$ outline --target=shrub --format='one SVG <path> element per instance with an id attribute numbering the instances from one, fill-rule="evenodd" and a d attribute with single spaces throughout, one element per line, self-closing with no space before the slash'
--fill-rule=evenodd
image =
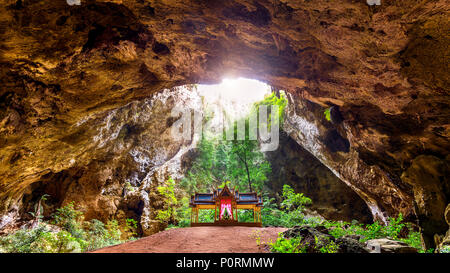
<path id="1" fill-rule="evenodd" d="M 77 238 L 83 238 L 84 232 L 82 225 L 84 217 L 82 212 L 79 211 L 74 208 L 74 202 L 72 202 L 67 205 L 61 208 L 57 209 L 55 214 L 53 223 L 58 226 L 69 232 L 73 236 Z"/>
<path id="2" fill-rule="evenodd" d="M 400 240 L 399 236 L 401 231 L 406 225 L 403 221 L 403 217 L 400 213 L 397 218 L 388 218 L 388 225 L 383 225 L 378 222 L 375 222 L 372 224 L 365 225 L 354 222 L 350 223 L 341 221 L 336 222 L 332 221 L 327 221 L 323 224 L 328 228 L 330 228 L 330 234 L 337 238 L 339 238 L 345 235 L 361 235 L 362 237 L 361 241 L 365 241 L 378 238 L 390 238 L 396 240 Z M 410 234 L 413 232 L 409 232 Z"/>
<path id="3" fill-rule="evenodd" d="M 39 226 L 33 229 L 21 229 L 12 234 L 4 237 L 0 237 L 0 244 L 5 252 L 14 253 L 57 253 L 78 252 L 82 251 L 86 244 L 85 240 L 75 238 L 68 232 L 63 230 L 56 232 L 51 232 L 45 224 L 40 224 Z"/>
<path id="4" fill-rule="evenodd" d="M 121 238 L 121 231 L 117 220 L 110 220 L 105 224 L 97 219 L 93 219 L 89 221 L 84 221 L 83 213 L 74 208 L 73 202 L 66 206 L 58 209 L 53 217 L 52 223 L 62 229 L 58 231 L 51 231 L 49 224 L 41 223 L 35 228 L 23 228 L 9 235 L 0 238 L 0 250 L 4 252 L 21 253 L 55 253 L 78 252 L 91 251 L 99 248 L 124 242 Z M 128 230 L 137 227 L 137 222 L 131 219 L 127 219 L 125 227 Z"/>
<path id="5" fill-rule="evenodd" d="M 120 230 L 119 225 L 117 220 L 109 220 L 106 224 L 105 226 L 107 230 L 108 234 L 108 239 L 109 237 L 111 241 L 115 241 L 120 242 L 121 234 L 122 234 Z"/>
<path id="6" fill-rule="evenodd" d="M 305 205 L 311 204 L 312 200 L 309 198 L 303 195 L 303 193 L 295 193 L 291 186 L 290 186 L 286 184 L 283 187 L 282 194 L 283 200 L 281 204 L 281 207 L 291 211 L 297 211 L 298 213 L 302 213 L 305 207 Z"/>
<path id="7" fill-rule="evenodd" d="M 170 176 L 169 178 L 165 184 L 167 185 L 157 187 L 157 190 L 160 196 L 163 198 L 164 202 L 164 208 L 157 211 L 156 219 L 162 222 L 168 222 L 173 219 L 176 218 L 176 208 L 178 204 L 178 202 L 175 196 L 175 182 Z"/>
<path id="8" fill-rule="evenodd" d="M 275 199 L 264 196 L 263 201 L 263 207 L 261 213 L 262 215 L 263 225 L 267 226 L 269 225 L 278 226 L 291 227 L 302 224 L 310 223 L 314 223 L 318 221 L 316 218 L 309 218 L 305 217 L 304 212 L 305 206 L 312 203 L 311 199 L 305 196 L 301 193 L 295 193 L 293 189 L 288 185 L 284 185 L 282 193 L 282 201 L 279 207 L 276 203 Z"/>
<path id="9" fill-rule="evenodd" d="M 278 111 L 277 115 L 279 119 L 279 125 L 282 126 L 284 122 L 285 113 L 285 109 L 288 103 L 285 92 L 281 90 L 280 90 L 279 94 L 280 96 L 278 98 L 275 92 L 273 92 L 269 95 L 265 97 L 262 101 L 256 103 L 255 102 L 253 111 L 257 111 L 256 110 L 259 106 L 263 105 L 270 106 L 278 106 Z M 269 116 L 269 122 L 268 126 L 270 129 L 271 117 L 272 116 Z M 271 108 L 269 108 L 269 111 L 271 111 Z"/>
<path id="10" fill-rule="evenodd" d="M 316 250 L 318 247 L 318 252 L 323 253 L 337 253 L 338 251 L 339 246 L 333 241 L 331 240 L 325 242 L 321 241 L 320 240 L 316 235 L 315 238 L 315 246 Z"/>
<path id="11" fill-rule="evenodd" d="M 423 251 L 419 232 L 413 231 L 411 226 L 403 222 L 403 215 L 400 213 L 397 218 L 388 218 L 388 225 L 383 225 L 378 222 L 365 225 L 354 222 L 350 223 L 341 221 L 337 222 L 331 221 L 326 221 L 322 224 L 330 230 L 329 234 L 337 238 L 343 237 L 345 235 L 361 235 L 360 241 L 363 242 L 373 239 L 382 238 L 389 238 L 405 242 L 409 245 Z M 406 227 L 409 230 L 408 234 L 406 238 L 400 238 L 400 231 Z"/>
<path id="12" fill-rule="evenodd" d="M 239 222 L 253 222 L 254 220 L 253 211 L 251 210 L 246 209 L 244 210 L 238 210 L 238 218 Z"/>
<path id="13" fill-rule="evenodd" d="M 31 246 L 36 241 L 45 236 L 45 233 L 49 233 L 49 229 L 45 225 L 41 224 L 35 228 L 30 230 L 24 228 L 20 229 L 13 233 L 3 237 L 0 237 L 0 244 L 4 252 L 24 253 L 28 253 L 35 252 L 36 249 Z"/>
<path id="14" fill-rule="evenodd" d="M 122 233 L 121 232 L 117 220 L 112 220 L 108 221 L 106 225 L 102 222 L 96 219 L 93 219 L 85 224 L 86 228 L 85 236 L 87 243 L 88 241 L 85 251 L 91 251 L 100 248 L 121 243 L 124 242 L 120 238 Z"/>
<path id="15" fill-rule="evenodd" d="M 203 210 L 199 210 L 199 222 L 203 222 L 208 223 L 214 222 L 215 213 L 214 209 L 201 209 Z M 224 214 L 224 216 L 226 215 L 228 214 Z"/>
<path id="16" fill-rule="evenodd" d="M 183 205 L 176 209 L 177 222 L 177 226 L 180 227 L 188 227 L 190 224 L 190 216 L 191 210 L 189 206 L 189 198 L 186 196 L 184 196 L 183 198 L 182 196 L 181 203 Z"/>
<path id="17" fill-rule="evenodd" d="M 325 117 L 326 120 L 331 121 L 331 108 L 326 108 L 328 109 L 325 109 L 324 113 Z"/>
<path id="18" fill-rule="evenodd" d="M 346 235 L 361 235 L 360 241 L 363 242 L 373 239 L 382 238 L 389 238 L 402 241 L 413 247 L 418 249 L 423 252 L 422 246 L 420 238 L 420 233 L 413 231 L 411 225 L 403 222 L 403 215 L 399 214 L 396 218 L 388 218 L 388 225 L 383 225 L 378 222 L 365 225 L 353 220 L 351 223 L 342 221 L 329 221 L 314 217 L 306 217 L 304 214 L 304 209 L 306 205 L 311 204 L 311 200 L 300 193 L 295 193 L 293 189 L 287 185 L 283 185 L 281 208 L 280 210 L 273 199 L 263 198 L 264 202 L 262 210 L 263 224 L 288 227 L 292 227 L 297 225 L 304 226 L 312 226 L 323 225 L 329 230 L 329 234 L 336 238 L 342 237 Z M 284 250 L 289 252 L 300 251 L 298 245 L 295 246 L 296 240 L 279 237 L 276 243 L 272 245 L 272 251 L 277 252 Z M 335 242 L 331 241 L 321 247 L 315 251 L 326 253 L 333 253 L 337 251 L 337 246 Z M 401 233 L 406 227 L 408 230 L 408 234 L 406 238 L 401 238 Z"/>
<path id="19" fill-rule="evenodd" d="M 137 236 L 137 231 L 136 233 L 137 227 L 137 221 L 133 219 L 128 218 L 127 220 L 126 218 L 125 232 L 126 230 L 126 238 L 131 240 L 135 239 L 135 236 Z"/>
<path id="20" fill-rule="evenodd" d="M 54 233 L 56 232 L 47 232 L 43 234 L 40 238 L 31 244 L 31 248 L 35 251 L 32 252 L 53 253 L 61 253 L 78 252 L 82 252 L 87 243 L 87 242 L 81 239 L 72 237 L 70 233 L 64 230 Z"/>
<path id="21" fill-rule="evenodd" d="M 85 225 L 86 227 L 86 239 L 88 243 L 86 250 L 87 251 L 91 251 L 95 249 L 104 247 L 105 246 L 109 244 L 104 239 L 108 237 L 108 232 L 104 224 L 100 221 L 96 219 L 92 219 L 92 220 L 88 222 L 87 221 Z"/>
<path id="22" fill-rule="evenodd" d="M 270 243 L 271 249 L 272 252 L 279 253 L 305 253 L 306 251 L 306 246 L 304 246 L 300 245 L 301 241 L 301 237 L 289 238 L 285 238 L 281 235 L 279 235 L 275 243 Z"/>
<path id="23" fill-rule="evenodd" d="M 264 226 L 285 226 L 282 215 L 286 212 L 279 210 L 274 198 L 268 198 L 267 196 L 263 196 L 263 206 L 261 210 L 262 222 Z"/>

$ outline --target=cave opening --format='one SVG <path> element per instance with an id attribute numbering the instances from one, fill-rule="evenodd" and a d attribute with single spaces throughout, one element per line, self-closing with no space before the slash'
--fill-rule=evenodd
<path id="1" fill-rule="evenodd" d="M 196 91 L 205 99 L 208 104 L 221 104 L 229 112 L 234 116 L 238 117 L 242 117 L 247 114 L 252 104 L 262 100 L 271 93 L 271 86 L 263 82 L 257 80 L 239 77 L 240 78 L 226 78 L 221 81 L 221 83 L 211 85 L 199 84 Z"/>
<path id="2" fill-rule="evenodd" d="M 342 220 L 349 221 L 356 220 L 363 223 L 372 223 L 373 219 L 370 210 L 364 201 L 356 192 L 343 182 L 321 162 L 307 150 L 301 147 L 283 128 L 282 123 L 279 128 L 280 132 L 277 136 L 277 146 L 274 150 L 264 151 L 259 145 L 256 150 L 263 151 L 263 159 L 271 166 L 269 171 L 264 174 L 266 182 L 261 183 L 256 187 L 278 202 L 282 201 L 281 193 L 285 184 L 291 186 L 295 192 L 303 193 L 313 199 L 309 212 L 313 215 L 323 217 L 330 220 Z M 244 78 L 235 78 L 231 79 L 224 79 L 220 84 L 188 86 L 190 90 L 201 97 L 202 105 L 202 111 L 206 113 L 204 119 L 210 121 L 216 119 L 216 123 L 220 123 L 222 118 L 218 113 L 226 112 L 234 121 L 247 118 L 251 111 L 252 107 L 266 103 L 273 105 L 279 103 L 285 107 L 288 103 L 286 93 L 265 83 L 256 80 Z M 195 142 L 195 155 L 192 159 L 205 157 L 212 161 L 207 167 L 222 169 L 227 167 L 221 162 L 213 162 L 226 151 L 230 152 L 217 139 L 221 134 L 226 135 L 223 131 L 212 130 L 202 132 L 203 141 Z M 242 191 L 252 191 L 251 183 L 259 184 L 254 181 L 250 182 L 250 174 L 244 175 L 244 180 L 248 179 L 248 185 L 242 180 L 240 184 L 219 170 L 220 175 L 208 174 L 208 178 L 214 183 L 208 182 L 203 185 L 189 185 L 185 180 L 180 183 L 188 193 L 192 194 L 200 189 L 211 190 L 231 180 L 232 186 Z M 190 175 L 192 170 L 205 167 L 205 165 L 192 163 L 185 165 L 186 171 Z M 239 128 L 235 128 L 234 141 L 238 140 L 236 130 Z M 204 173 L 198 176 L 192 176 L 202 180 Z M 247 138 L 249 128 L 245 127 Z M 258 146 L 262 141 L 257 138 Z M 245 166 L 245 161 L 238 161 Z M 219 150 L 214 152 L 212 146 Z M 206 126 L 206 130 L 212 128 Z M 283 108 L 282 113 L 287 109 Z M 242 212 L 245 217 L 246 212 Z"/>
<path id="3" fill-rule="evenodd" d="M 295 192 L 303 193 L 313 200 L 308 212 L 312 216 L 319 216 L 331 220 L 359 221 L 363 223 L 372 223 L 372 216 L 364 201 L 349 187 L 308 151 L 300 146 L 280 125 L 276 149 L 268 151 L 261 151 L 261 141 L 258 137 L 255 145 L 250 145 L 251 153 L 261 153 L 248 164 L 249 171 L 242 167 L 246 163 L 241 161 L 230 162 L 223 153 L 231 153 L 235 147 L 231 147 L 217 140 L 227 129 L 216 125 L 224 120 L 218 113 L 224 112 L 233 121 L 247 118 L 254 106 L 265 102 L 269 104 L 282 101 L 288 104 L 285 93 L 261 81 L 245 78 L 227 78 L 216 84 L 201 84 L 181 86 L 157 92 L 149 99 L 133 102 L 98 118 L 86 121 L 99 127 L 93 138 L 99 140 L 97 145 L 107 147 L 111 154 L 90 163 L 82 169 L 75 168 L 63 176 L 58 173 L 47 175 L 37 182 L 32 184 L 21 201 L 28 206 L 20 211 L 24 219 L 30 219 L 29 213 L 45 193 L 49 195 L 43 216 L 48 220 L 58 207 L 74 201 L 89 204 L 83 208 L 87 220 L 98 219 L 106 221 L 111 218 L 133 219 L 138 222 L 138 235 L 148 235 L 165 228 L 155 221 L 159 210 L 168 208 L 161 201 L 157 186 L 166 186 L 167 179 L 174 178 L 186 196 L 200 189 L 215 189 L 225 182 L 230 181 L 232 187 L 236 187 L 242 191 L 257 190 L 266 194 L 278 203 L 282 202 L 282 193 L 285 183 L 293 188 Z M 211 122 L 212 127 L 203 126 L 201 131 L 206 140 L 199 139 L 186 142 L 175 142 L 168 132 L 174 128 L 179 116 L 173 116 L 171 111 L 178 101 L 187 109 L 203 112 L 202 123 Z M 196 172 L 198 168 L 210 169 L 211 173 L 200 172 L 198 176 L 192 176 L 201 182 L 190 185 L 184 177 Z M 129 146 L 126 153 L 120 155 L 119 163 L 112 163 L 119 158 L 114 150 Z M 64 185 L 65 190 L 54 196 L 52 185 Z M 239 170 L 224 171 L 228 165 Z M 244 210 L 240 219 L 250 218 Z M 73 136 L 81 135 L 77 130 L 71 137 L 72 141 L 76 141 Z M 153 134 L 152 142 L 143 137 Z M 205 159 L 211 161 L 206 165 L 201 161 Z M 159 150 L 161 154 L 155 154 L 153 150 Z M 106 169 L 107 173 L 101 173 L 100 169 Z M 249 128 L 245 127 L 247 137 Z M 167 167 L 178 171 L 163 169 Z M 132 131 L 128 128 L 139 128 Z M 251 169 L 257 165 L 256 171 Z M 147 194 L 152 197 L 148 201 Z"/>
<path id="4" fill-rule="evenodd" d="M 240 77 L 238 78 L 225 78 L 218 84 L 214 84 L 210 85 L 202 84 L 195 85 L 195 91 L 202 100 L 202 107 L 201 111 L 204 119 L 208 119 L 210 126 L 202 126 L 202 137 L 212 136 L 213 137 L 219 135 L 236 121 L 248 118 L 255 104 L 262 101 L 272 94 L 272 87 L 265 83 L 257 80 Z M 237 134 L 248 134 L 248 128 L 236 128 L 236 131 L 243 130 L 247 132 L 237 132 Z"/>

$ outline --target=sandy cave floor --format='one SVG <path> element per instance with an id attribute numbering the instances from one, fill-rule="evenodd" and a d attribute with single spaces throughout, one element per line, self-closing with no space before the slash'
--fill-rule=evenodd
<path id="1" fill-rule="evenodd" d="M 283 232 L 287 228 L 271 227 L 262 228 L 252 227 L 228 226 L 212 226 L 208 227 L 193 227 L 172 229 L 166 230 L 138 240 L 104 248 L 92 252 L 97 253 L 213 253 L 217 252 L 228 253 L 256 253 L 267 252 L 267 246 L 264 244 L 270 241 L 275 242 L 279 232 Z M 259 236 L 261 244 L 258 247 L 257 240 Z"/>

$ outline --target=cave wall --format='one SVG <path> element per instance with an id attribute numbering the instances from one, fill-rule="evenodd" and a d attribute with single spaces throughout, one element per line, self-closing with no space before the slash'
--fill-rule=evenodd
<path id="1" fill-rule="evenodd" d="M 179 140 L 174 138 L 171 131 L 176 117 L 172 117 L 171 112 L 175 106 L 190 109 L 201 109 L 201 99 L 196 93 L 184 87 L 163 90 L 144 100 L 132 102 L 122 107 L 89 117 L 71 127 L 64 140 L 65 144 L 64 156 L 70 162 L 61 169 L 43 171 L 37 179 L 22 191 L 10 196 L 17 198 L 10 209 L 11 213 L 4 216 L 0 228 L 9 224 L 19 224 L 24 220 L 31 220 L 30 212 L 34 212 L 36 204 L 44 194 L 48 195 L 43 205 L 43 217 L 49 217 L 58 208 L 74 201 L 75 208 L 83 212 L 86 220 L 97 219 L 104 221 L 114 218 L 119 220 L 122 225 L 128 217 L 138 221 L 140 234 L 148 235 L 159 231 L 165 227 L 155 220 L 157 210 L 163 208 L 164 204 L 156 189 L 171 177 L 178 182 L 189 167 L 186 157 L 189 150 L 195 147 L 197 139 Z M 47 153 L 47 158 L 54 155 Z"/>
<path id="2" fill-rule="evenodd" d="M 421 141 L 425 132 L 413 130 L 396 135 L 397 130 L 406 124 L 394 124 L 390 127 L 384 123 L 380 130 L 375 126 L 369 127 L 352 118 L 353 113 L 344 107 L 340 108 L 335 105 L 331 107 L 331 120 L 327 120 L 324 114 L 324 107 L 291 94 L 287 117 L 284 126 L 288 134 L 332 171 L 340 179 L 348 185 L 365 200 L 375 219 L 386 223 L 386 218 L 401 213 L 410 221 L 415 221 L 421 228 L 424 244 L 431 248 L 434 244 L 434 234 L 443 234 L 448 229 L 443 217 L 446 205 L 449 199 L 448 164 L 448 156 L 444 157 L 446 151 L 428 150 L 423 146 L 419 148 L 417 143 L 411 140 L 414 134 L 421 135 Z M 389 132 L 386 142 L 374 143 L 381 130 L 385 133 Z M 412 156 L 411 161 L 402 161 L 395 158 L 404 156 L 407 152 Z M 374 151 L 368 151 L 369 146 L 373 146 L 378 149 Z M 373 120 L 374 125 L 380 125 L 379 120 Z M 361 145 L 365 142 L 371 145 Z"/>
<path id="3" fill-rule="evenodd" d="M 445 166 L 449 148 L 449 68 L 448 3 L 444 0 L 417 1 L 413 0 L 396 1 L 386 0 L 379 6 L 368 6 L 366 1 L 306 1 L 268 0 L 210 1 L 82 0 L 80 5 L 68 5 L 66 1 L 2 0 L 0 8 L 0 211 L 5 220 L 12 215 L 28 187 L 50 173 L 68 173 L 85 168 L 101 156 L 88 151 L 94 142 L 85 137 L 92 128 L 82 124 L 76 133 L 74 129 L 90 117 L 110 113 L 133 101 L 142 100 L 161 90 L 188 83 L 216 83 L 224 76 L 240 76 L 262 80 L 289 93 L 292 102 L 289 117 L 291 137 L 316 157 L 366 201 L 375 218 L 383 220 L 400 212 L 412 218 L 417 216 L 424 229 L 444 223 L 442 205 L 436 206 L 420 201 L 422 193 L 429 193 L 422 180 L 430 177 L 439 184 L 433 188 L 442 203 L 449 203 L 448 193 L 443 190 L 447 179 L 433 179 L 434 171 L 404 174 L 411 166 L 426 170 L 425 164 L 413 164 L 423 156 L 431 156 Z M 337 106 L 343 121 L 331 124 L 323 118 L 323 108 Z M 439 169 L 439 177 L 445 177 L 445 168 Z M 428 234 L 442 231 L 438 228 L 430 230 Z"/>
<path id="4" fill-rule="evenodd" d="M 313 210 L 326 219 L 337 221 L 341 220 L 351 222 L 353 219 L 363 223 L 368 223 L 372 222 L 372 215 L 364 200 L 342 181 L 336 177 L 334 173 L 325 166 L 311 154 L 285 133 L 280 133 L 280 144 L 277 150 L 265 153 L 266 157 L 270 163 L 272 171 L 268 178 L 269 183 L 267 185 L 273 197 L 280 199 L 279 193 L 281 192 L 284 184 L 292 186 L 295 191 L 299 192 L 312 199 L 312 204 L 309 208 Z"/>

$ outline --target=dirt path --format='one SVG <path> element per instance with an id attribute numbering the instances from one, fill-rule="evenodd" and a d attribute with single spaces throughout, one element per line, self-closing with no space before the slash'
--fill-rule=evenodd
<path id="1" fill-rule="evenodd" d="M 96 253 L 170 253 L 207 253 L 216 252 L 239 253 L 248 253 L 265 252 L 264 247 L 257 245 L 256 239 L 255 235 L 259 234 L 262 242 L 275 241 L 279 232 L 283 232 L 286 228 L 281 228 L 269 227 L 265 228 L 232 226 L 230 227 L 193 227 L 172 229 L 161 232 L 135 241 L 96 250 Z"/>

